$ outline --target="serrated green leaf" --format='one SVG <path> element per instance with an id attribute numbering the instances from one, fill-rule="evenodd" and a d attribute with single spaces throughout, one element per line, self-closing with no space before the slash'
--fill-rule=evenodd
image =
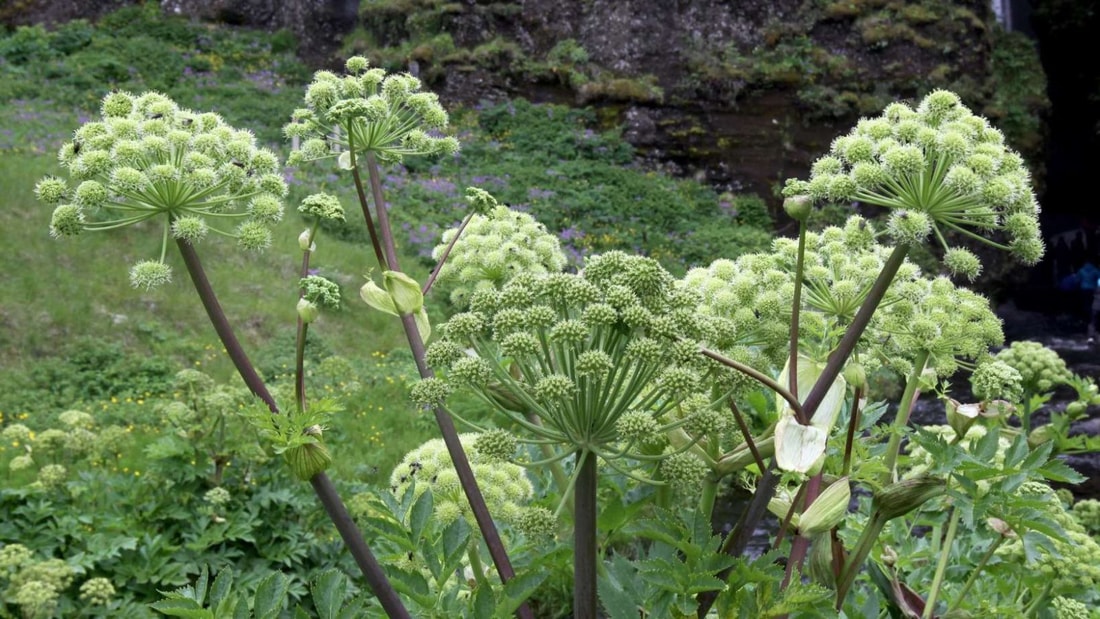
<path id="1" fill-rule="evenodd" d="M 210 587 L 210 596 L 209 605 L 213 607 L 221 603 L 229 592 L 232 586 L 234 577 L 232 568 L 224 567 L 219 571 Z"/>
<path id="2" fill-rule="evenodd" d="M 247 618 L 247 604 L 242 604 L 239 596 L 235 593 L 227 592 L 218 602 L 216 605 L 212 605 L 215 619 L 236 619 L 243 608 Z"/>
<path id="3" fill-rule="evenodd" d="M 201 570 L 194 584 L 194 598 L 201 604 L 204 602 L 207 594 L 209 581 L 209 569 L 207 565 L 204 565 Z"/>
<path id="4" fill-rule="evenodd" d="M 417 599 L 417 601 L 423 605 L 431 606 L 433 602 L 434 598 L 431 594 L 430 588 L 423 576 L 417 572 L 409 572 L 401 570 L 394 570 L 390 575 L 391 583 L 396 590 L 409 596 Z"/>
<path id="5" fill-rule="evenodd" d="M 289 581 L 286 576 L 279 572 L 273 572 L 261 581 L 256 591 L 253 602 L 253 610 L 256 619 L 275 619 L 281 612 L 286 602 L 287 592 L 289 585 Z"/>
<path id="6" fill-rule="evenodd" d="M 598 591 L 599 599 L 609 619 L 637 619 L 641 614 L 638 599 L 634 596 L 619 588 L 610 586 L 599 586 Z"/>
<path id="7" fill-rule="evenodd" d="M 413 505 L 410 511 L 410 536 L 413 543 L 419 542 L 430 519 L 433 513 L 433 497 L 431 491 L 424 491 Z"/>
<path id="8" fill-rule="evenodd" d="M 621 527 L 626 522 L 626 508 L 620 496 L 614 499 L 601 506 L 597 518 L 597 526 L 599 531 L 613 531 Z"/>
<path id="9" fill-rule="evenodd" d="M 249 611 L 248 605 L 238 598 L 235 604 L 232 619 L 252 619 L 252 615 Z"/>
<path id="10" fill-rule="evenodd" d="M 494 593 L 490 587 L 479 586 L 474 593 L 473 604 L 473 616 L 479 618 L 490 618 L 495 616 L 496 604 Z"/>
<path id="11" fill-rule="evenodd" d="M 313 608 L 317 608 L 317 615 L 319 619 L 335 619 L 339 614 L 343 601 L 344 596 L 348 593 L 348 577 L 344 576 L 339 570 L 326 570 L 320 574 L 310 587 L 313 600 Z"/>
<path id="12" fill-rule="evenodd" d="M 444 570 L 451 572 L 456 570 L 463 560 L 471 533 L 470 528 L 465 519 L 459 518 L 453 522 L 444 530 L 442 535 Z"/>
<path id="13" fill-rule="evenodd" d="M 1078 484 L 1088 479 L 1076 471 L 1060 460 L 1055 459 L 1048 461 L 1037 470 L 1047 479 L 1053 481 L 1072 484 Z"/>
<path id="14" fill-rule="evenodd" d="M 979 462 L 984 463 L 993 462 L 995 458 L 999 445 L 1000 436 L 998 432 L 989 431 L 973 447 L 973 457 Z"/>
<path id="15" fill-rule="evenodd" d="M 546 571 L 523 573 L 511 579 L 504 585 L 501 598 L 497 606 L 497 613 L 501 615 L 512 615 L 535 591 L 546 579 L 550 573 Z"/>
<path id="16" fill-rule="evenodd" d="M 1009 469 L 1014 468 L 1021 464 L 1029 454 L 1029 450 L 1027 442 L 1027 438 L 1024 434 L 1020 434 L 1012 442 L 1008 449 L 1005 450 L 1004 465 L 1004 469 Z"/>

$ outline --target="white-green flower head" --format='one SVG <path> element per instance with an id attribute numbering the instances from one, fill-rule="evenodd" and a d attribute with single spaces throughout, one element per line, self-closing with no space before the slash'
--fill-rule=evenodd
<path id="1" fill-rule="evenodd" d="M 1038 226 L 1039 206 L 1035 198 L 1028 173 L 1020 156 L 1005 145 L 1003 134 L 966 108 L 955 94 L 941 89 L 926 96 L 915 110 L 901 103 L 890 104 L 879 118 L 862 119 L 849 134 L 835 139 L 828 154 L 813 164 L 809 180 L 789 179 L 783 193 L 789 197 L 807 195 L 815 201 L 849 202 L 854 200 L 907 213 L 906 217 L 892 217 L 888 232 L 900 243 L 922 242 L 930 234 L 947 250 L 944 233 L 950 230 L 1008 251 L 1026 264 L 1035 264 L 1044 254 Z M 960 264 L 959 255 L 952 255 L 951 270 L 971 278 L 976 271 L 969 259 Z"/>
<path id="2" fill-rule="evenodd" d="M 748 347 L 757 351 L 767 360 L 765 369 L 779 369 L 788 357 L 790 309 L 793 298 L 797 240 L 781 237 L 773 242 L 773 251 L 766 254 L 746 254 L 734 261 L 723 259 L 713 262 L 709 267 L 690 270 L 679 285 L 697 293 L 704 299 L 698 309 L 701 313 L 726 319 L 735 326 L 732 340 L 710 342 L 720 348 L 733 350 L 739 347 Z M 829 227 L 819 233 L 807 233 L 804 260 L 801 329 L 804 354 L 815 358 L 827 353 L 835 346 L 837 334 L 854 317 L 892 248 L 876 244 L 874 226 L 860 217 L 852 217 L 844 227 Z M 905 281 L 920 275 L 913 265 L 905 263 L 894 281 Z"/>
<path id="3" fill-rule="evenodd" d="M 408 453 L 392 472 L 390 480 L 391 490 L 400 498 L 412 485 L 414 494 L 417 498 L 426 491 L 431 490 L 435 514 L 444 527 L 462 516 L 474 525 L 473 515 L 443 439 L 433 439 Z M 479 434 L 465 433 L 458 436 L 467 454 L 472 469 L 480 485 L 489 511 L 500 521 L 510 524 L 518 524 L 523 518 L 533 494 L 533 487 L 523 468 L 519 465 L 501 460 L 498 453 L 485 454 L 480 448 L 486 445 L 501 446 L 495 438 L 479 440 Z"/>
<path id="4" fill-rule="evenodd" d="M 996 359 L 1009 365 L 1020 374 L 1024 390 L 1033 395 L 1049 391 L 1059 384 L 1065 384 L 1072 380 L 1073 375 L 1062 358 L 1053 350 L 1033 341 L 1017 341 L 996 354 Z"/>
<path id="5" fill-rule="evenodd" d="M 59 152 L 59 161 L 72 178 L 72 184 L 54 177 L 43 178 L 36 186 L 36 198 L 54 208 L 49 230 L 54 237 L 70 237 L 86 231 L 111 230 L 158 218 L 163 222 L 161 257 L 136 263 L 131 270 L 131 283 L 137 287 L 153 287 L 171 281 L 171 272 L 164 260 L 168 241 L 173 238 L 198 243 L 211 231 L 236 239 L 245 248 L 262 249 L 270 243 L 269 227 L 281 219 L 287 188 L 278 158 L 270 151 L 259 147 L 252 133 L 231 128 L 215 114 L 198 114 L 181 108 L 159 92 L 136 96 L 116 91 L 103 98 L 101 119 L 83 124 Z"/>
<path id="6" fill-rule="evenodd" d="M 317 72 L 304 94 L 305 107 L 294 113 L 292 122 L 284 128 L 285 135 L 305 140 L 302 149 L 291 155 L 290 163 L 337 156 L 336 150 L 327 145 L 337 145 L 350 166 L 350 154 L 360 155 L 371 151 L 382 161 L 397 162 L 410 155 L 429 155 L 452 154 L 458 151 L 458 141 L 453 137 L 437 135 L 447 128 L 448 116 L 434 93 L 420 91 L 421 85 L 419 79 L 407 74 L 387 74 L 381 69 L 370 69 L 368 61 L 361 57 L 353 57 L 347 61 L 347 75 L 340 77 L 328 71 Z"/>
<path id="7" fill-rule="evenodd" d="M 652 259 L 615 252 L 590 258 L 581 274 L 550 273 L 539 276 L 526 273 L 515 277 L 489 299 L 479 294 L 475 311 L 458 314 L 442 327 L 445 337 L 428 350 L 433 366 L 444 372 L 447 382 L 464 384 L 541 441 L 559 444 L 564 455 L 580 449 L 590 451 L 609 462 L 636 454 L 653 435 L 687 423 L 673 414 L 679 403 L 704 387 L 703 376 L 710 370 L 701 354 L 680 355 L 682 348 L 697 350 L 691 343 L 700 341 L 706 322 L 694 310 L 699 298 L 675 287 L 673 277 Z M 525 414 L 537 415 L 540 424 L 530 423 Z"/>
<path id="8" fill-rule="evenodd" d="M 888 301 L 872 319 L 867 337 L 873 344 L 873 354 L 894 364 L 904 360 L 912 361 L 918 352 L 929 353 L 928 364 L 940 378 L 949 376 L 957 370 L 961 361 L 976 362 L 988 355 L 990 347 L 1002 345 L 1004 338 L 1001 321 L 992 310 L 986 298 L 967 289 L 958 287 L 945 276 L 933 279 L 915 278 L 904 281 L 895 281 L 890 290 Z"/>
<path id="9" fill-rule="evenodd" d="M 507 206 L 500 204 L 488 193 L 476 188 L 468 188 L 467 200 L 477 213 L 472 215 L 450 253 L 439 274 L 439 281 L 451 290 L 451 299 L 459 307 L 467 306 L 476 291 L 497 289 L 520 273 L 539 275 L 561 272 L 567 262 L 558 238 L 528 214 L 510 210 Z M 433 250 L 433 258 L 438 260 L 460 230 L 456 227 L 443 232 L 440 244 Z"/>

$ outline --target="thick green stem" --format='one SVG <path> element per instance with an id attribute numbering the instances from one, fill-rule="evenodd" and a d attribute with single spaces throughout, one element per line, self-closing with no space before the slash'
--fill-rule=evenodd
<path id="1" fill-rule="evenodd" d="M 952 508 L 952 512 L 945 537 L 943 540 L 938 563 L 921 619 L 928 619 L 933 616 L 934 607 L 942 584 L 954 539 L 957 530 L 959 518 L 959 510 Z"/>
<path id="2" fill-rule="evenodd" d="M 908 422 L 918 384 L 929 356 L 928 351 L 920 351 L 914 360 L 912 371 L 907 379 L 906 385 L 893 422 L 891 434 L 886 450 L 885 459 L 886 470 L 883 479 L 884 484 L 892 483 L 894 476 L 894 469 L 900 449 L 902 431 Z"/>
<path id="3" fill-rule="evenodd" d="M 323 472 L 311 477 L 310 483 L 372 591 L 389 617 L 394 619 L 411 617 L 350 516 L 330 479 Z M 178 239 L 177 244 L 200 299 L 221 341 L 242 379 L 251 391 L 265 403 L 273 414 L 279 414 L 279 409 L 263 380 L 256 371 L 236 336 L 212 288 L 193 246 L 186 240 Z"/>
<path id="4" fill-rule="evenodd" d="M 578 455 L 578 464 L 581 468 L 574 489 L 575 512 L 574 519 L 574 598 L 573 618 L 578 619 L 598 619 L 597 576 L 597 470 L 595 453 L 584 451 Z"/>
<path id="5" fill-rule="evenodd" d="M 305 390 L 304 357 L 308 326 L 299 314 L 297 321 L 295 367 L 295 392 L 297 409 L 299 413 L 305 412 L 307 404 Z M 310 258 L 312 252 L 307 248 L 311 246 L 316 229 L 316 224 L 310 231 L 306 245 L 307 249 L 303 251 L 302 262 L 300 270 L 300 279 L 308 276 Z M 299 301 L 303 298 L 305 293 L 305 289 L 299 289 Z"/>
<path id="6" fill-rule="evenodd" d="M 838 581 L 836 609 L 841 610 L 845 598 L 861 568 L 864 561 L 869 554 L 882 530 L 888 521 L 882 515 L 880 511 L 876 509 L 872 513 L 857 543 L 844 566 L 841 577 Z"/>
<path id="7" fill-rule="evenodd" d="M 886 293 L 890 285 L 904 261 L 910 246 L 905 244 L 896 246 L 888 258 L 852 321 L 829 358 L 820 375 L 801 406 L 807 417 L 811 419 L 854 349 Z"/>
<path id="8" fill-rule="evenodd" d="M 801 303 L 801 296 L 804 272 L 805 249 L 807 232 L 807 225 L 805 219 L 800 220 L 796 264 L 794 278 L 794 286 L 789 339 L 789 391 L 797 397 L 798 393 L 797 372 L 797 366 L 799 346 L 799 326 Z M 798 411 L 795 416 L 801 424 L 808 425 L 808 419 L 798 417 Z"/>

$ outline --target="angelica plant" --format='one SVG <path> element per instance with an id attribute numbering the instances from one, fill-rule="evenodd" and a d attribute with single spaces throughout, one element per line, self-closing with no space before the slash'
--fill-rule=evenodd
<path id="1" fill-rule="evenodd" d="M 699 438 L 676 439 L 675 430 L 688 427 L 704 433 L 723 423 L 710 410 L 704 379 L 714 366 L 696 352 L 704 333 L 729 331 L 725 320 L 696 314 L 697 295 L 675 287 L 673 278 L 653 259 L 612 252 L 589 258 L 580 274 L 518 275 L 499 289 L 485 288 L 470 296 L 470 311 L 454 315 L 442 328 L 444 336 L 429 348 L 428 361 L 446 372 L 446 383 L 433 382 L 413 394 L 425 404 L 436 404 L 448 394 L 447 383 L 469 387 L 488 405 L 525 431 L 525 442 L 550 446 L 557 452 L 539 463 L 547 464 L 574 457 L 573 473 L 562 491 L 559 513 L 570 495 L 574 501 L 574 611 L 580 616 L 596 616 L 596 569 L 597 461 L 631 478 L 687 490 L 697 488 L 709 469 L 695 448 Z M 657 469 L 648 475 L 636 473 L 634 462 L 654 463 Z M 701 395 L 702 404 L 686 405 Z"/>
<path id="2" fill-rule="evenodd" d="M 321 442 L 318 424 L 303 425 L 306 416 L 299 397 L 298 417 L 285 416 L 241 345 L 212 288 L 195 247 L 210 233 L 233 238 L 247 250 L 264 250 L 271 244 L 270 226 L 281 221 L 287 189 L 279 158 L 270 150 L 258 148 L 251 132 L 231 128 L 215 113 L 197 113 L 180 107 L 161 93 L 148 93 L 138 96 L 115 91 L 103 98 L 99 120 L 86 122 L 60 150 L 57 158 L 76 186 L 63 179 L 49 177 L 36 184 L 37 199 L 54 206 L 49 232 L 56 237 L 74 236 L 87 231 L 112 231 L 159 218 L 160 255 L 156 259 L 137 262 L 130 270 L 130 282 L 136 287 L 153 288 L 171 280 L 171 269 L 167 262 L 168 241 L 173 238 L 211 323 L 249 390 L 263 402 L 271 415 L 268 420 L 296 474 L 309 481 L 383 606 L 394 616 L 408 615 L 362 536 L 347 515 L 344 504 L 324 471 L 330 459 Z M 51 469 L 41 482 L 53 484 L 59 472 Z"/>
<path id="3" fill-rule="evenodd" d="M 420 80 L 409 74 L 388 74 L 380 68 L 371 68 L 365 57 L 348 58 L 342 78 L 327 70 L 316 73 L 304 96 L 305 107 L 297 109 L 283 131 L 288 138 L 302 138 L 302 148 L 291 155 L 291 164 L 336 158 L 339 169 L 350 171 L 379 268 L 383 276 L 383 288 L 369 281 L 360 292 L 365 302 L 400 318 L 421 377 L 430 385 L 435 375 L 424 359 L 425 341 L 430 333 L 423 295 L 431 286 L 421 287 L 401 270 L 381 182 L 380 164 L 398 163 L 406 156 L 454 154 L 459 146 L 456 138 L 439 134 L 448 126 L 448 116 L 434 93 L 421 91 Z M 515 574 L 448 411 L 436 405 L 434 416 L 501 580 L 507 582 Z M 488 201 L 474 192 L 470 197 L 471 211 L 467 218 L 488 209 Z M 370 199 L 362 178 L 361 167 L 367 170 Z M 531 611 L 525 604 L 520 610 L 521 616 L 529 617 Z"/>

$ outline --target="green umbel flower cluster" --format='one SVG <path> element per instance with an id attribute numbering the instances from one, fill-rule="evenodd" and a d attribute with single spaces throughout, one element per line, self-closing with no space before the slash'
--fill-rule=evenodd
<path id="1" fill-rule="evenodd" d="M 1073 375 L 1062 358 L 1054 351 L 1037 342 L 1029 341 L 1017 341 L 996 354 L 996 359 L 1007 364 L 1016 370 L 1021 375 L 1024 391 L 1033 394 L 1044 393 L 1049 391 L 1059 384 L 1065 384 L 1073 379 Z"/>
<path id="2" fill-rule="evenodd" d="M 162 249 L 159 258 L 137 262 L 129 273 L 133 286 L 151 288 L 170 281 L 172 271 L 164 261 L 168 239 L 175 238 L 195 243 L 213 232 L 236 239 L 243 248 L 261 250 L 271 245 L 270 226 L 281 221 L 287 186 L 281 174 L 281 163 L 272 151 L 258 147 L 253 133 L 231 128 L 215 113 L 198 113 L 179 107 L 164 95 L 152 92 L 138 96 L 116 91 L 103 98 L 100 120 L 85 123 L 75 133 L 74 139 L 62 146 L 57 157 L 75 185 L 56 177 L 43 178 L 35 187 L 37 199 L 55 207 L 50 227 L 53 237 L 71 237 L 86 231 L 112 230 L 156 218 L 162 218 Z"/>
<path id="3" fill-rule="evenodd" d="M 62 559 L 37 560 L 31 551 L 21 544 L 9 544 L 0 549 L 0 578 L 8 579 L 8 585 L 3 594 L 6 600 L 21 607 L 23 616 L 28 617 L 54 616 L 59 595 L 73 582 L 74 570 Z"/>
<path id="4" fill-rule="evenodd" d="M 1057 596 L 1051 600 L 1050 609 L 1053 611 L 1055 619 L 1090 619 L 1090 615 L 1089 608 L 1081 602 L 1074 599 L 1061 596 Z"/>
<path id="5" fill-rule="evenodd" d="M 987 354 L 989 347 L 1004 342 L 1001 324 L 984 297 L 955 285 L 947 278 L 926 279 L 915 265 L 907 262 L 900 267 L 857 350 L 866 371 L 873 371 L 881 362 L 906 375 L 918 351 L 930 353 L 929 365 L 942 377 L 955 372 L 960 359 L 976 360 Z M 708 267 L 690 270 L 680 284 L 704 297 L 699 312 L 729 319 L 734 327 L 731 356 L 747 358 L 746 350 L 755 351 L 764 369 L 781 367 L 789 354 L 789 325 L 793 300 L 797 240 L 781 238 L 774 241 L 772 253 L 743 255 L 735 261 L 717 260 Z M 800 318 L 800 345 L 802 354 L 820 361 L 826 359 L 866 296 L 892 249 L 874 242 L 878 232 L 859 216 L 850 218 L 843 228 L 830 226 L 819 233 L 807 233 Z"/>
<path id="6" fill-rule="evenodd" d="M 439 274 L 439 282 L 451 286 L 451 300 L 457 307 L 465 307 L 473 293 L 479 290 L 497 289 L 518 273 L 538 275 L 561 272 L 567 262 L 558 238 L 528 214 L 514 211 L 495 203 L 485 214 L 476 214 L 471 217 Z M 433 259 L 439 260 L 446 248 L 460 231 L 457 227 L 444 231 L 440 244 L 433 250 Z"/>
<path id="7" fill-rule="evenodd" d="M 396 162 L 409 155 L 454 154 L 458 149 L 458 141 L 452 137 L 440 137 L 428 133 L 445 130 L 449 118 L 434 93 L 420 92 L 421 82 L 409 74 L 387 74 L 382 68 L 370 68 L 365 57 L 351 57 L 346 64 L 347 74 L 342 77 L 328 71 L 317 71 L 305 94 L 306 107 L 294 111 L 291 122 L 284 127 L 284 134 L 289 138 L 302 139 L 301 148 L 291 155 L 289 163 L 296 164 L 306 161 L 340 156 L 343 167 L 351 168 L 351 154 L 375 153 L 381 161 Z"/>
<path id="8" fill-rule="evenodd" d="M 971 384 L 974 395 L 985 401 L 999 399 L 1017 403 L 1023 395 L 1022 378 L 1019 372 L 1010 365 L 1000 360 L 994 360 L 978 366 L 971 376 Z"/>
<path id="9" fill-rule="evenodd" d="M 654 260 L 615 252 L 589 258 L 581 274 L 518 275 L 500 289 L 483 289 L 471 295 L 469 312 L 457 314 L 442 327 L 444 337 L 429 348 L 428 362 L 445 373 L 447 382 L 466 385 L 541 442 L 560 445 L 562 457 L 581 449 L 594 453 L 613 466 L 622 458 L 661 459 L 662 434 L 688 425 L 696 416 L 679 414 L 682 402 L 707 389 L 705 379 L 711 363 L 698 353 L 698 343 L 717 333 L 732 332 L 727 320 L 698 314 L 698 295 L 675 287 L 673 277 Z M 671 450 L 688 452 L 693 441 Z M 531 422 L 526 415 L 536 415 L 538 423 Z M 690 470 L 680 462 L 677 472 Z"/>
<path id="10" fill-rule="evenodd" d="M 1050 538 L 1051 545 L 1030 544 L 1025 549 L 1023 536 L 1008 540 L 995 552 L 1002 560 L 1026 566 L 1042 583 L 1050 582 L 1050 595 L 1071 597 L 1090 605 L 1100 604 L 1100 545 L 1066 509 L 1048 485 L 1038 482 L 1030 481 L 1023 484 L 1018 491 L 1023 496 L 1041 501 L 1046 510 L 1045 515 L 1065 532 L 1064 537 Z"/>
<path id="11" fill-rule="evenodd" d="M 80 599 L 86 603 L 92 605 L 100 605 L 105 606 L 109 604 L 115 596 L 116 592 L 111 581 L 106 578 L 96 577 L 88 580 L 83 583 L 80 588 Z"/>
<path id="12" fill-rule="evenodd" d="M 976 256 L 963 248 L 949 248 L 943 233 L 950 230 L 1009 251 L 1025 264 L 1036 264 L 1044 253 L 1038 225 L 1039 206 L 1031 187 L 1029 174 L 1021 157 L 1005 145 L 1003 134 L 963 106 L 956 94 L 942 90 L 929 93 L 915 109 L 901 103 L 890 104 L 880 117 L 862 119 L 849 134 L 835 139 L 828 154 L 813 164 L 809 181 L 789 179 L 783 193 L 789 197 L 809 195 L 815 202 L 843 202 L 858 201 L 892 209 L 886 230 L 899 243 L 920 243 L 932 234 L 946 251 L 945 264 L 957 274 L 973 279 L 981 265 Z"/>
<path id="13" fill-rule="evenodd" d="M 390 480 L 391 488 L 398 497 L 402 497 L 411 484 L 416 497 L 431 489 L 435 515 L 444 527 L 459 518 L 466 518 L 472 526 L 476 525 L 457 473 L 443 439 L 433 439 L 408 453 L 392 472 Z M 485 453 L 479 448 L 484 446 L 479 434 L 465 433 L 459 437 L 481 488 L 489 511 L 502 522 L 515 526 L 526 520 L 525 514 L 531 509 L 527 506 L 533 495 L 533 487 L 523 468 L 518 465 L 502 461 L 497 453 Z M 487 440 L 493 444 L 499 443 L 499 435 Z M 514 451 L 507 456 L 514 456 Z"/>
<path id="14" fill-rule="evenodd" d="M 1091 535 L 1100 536 L 1100 500 L 1094 499 L 1083 499 L 1073 504 L 1072 513 L 1077 520 Z"/>
<path id="15" fill-rule="evenodd" d="M 691 269 L 679 284 L 703 296 L 700 308 L 701 313 L 730 319 L 735 329 L 733 345 L 757 350 L 765 362 L 764 369 L 781 368 L 789 354 L 789 328 L 793 299 L 797 240 L 780 238 L 773 241 L 773 252 L 743 255 L 735 261 L 720 259 L 705 268 Z M 852 217 L 843 228 L 830 226 L 819 233 L 806 233 L 802 305 L 800 312 L 800 344 L 808 356 L 824 358 L 835 345 L 839 334 L 858 309 L 890 252 L 890 248 L 874 243 L 876 232 L 871 224 L 859 217 Z M 919 269 L 907 262 L 898 273 L 895 282 L 907 282 L 919 278 Z"/>
<path id="16" fill-rule="evenodd" d="M 992 310 L 986 298 L 967 289 L 958 287 L 946 276 L 933 279 L 921 278 L 894 282 L 882 307 L 875 315 L 868 330 L 868 337 L 873 344 L 873 352 L 903 375 L 910 373 L 913 359 L 919 353 L 928 353 L 927 365 L 941 378 L 949 377 L 958 369 L 961 362 L 977 362 L 988 356 L 989 347 L 1003 344 L 1004 338 L 1001 321 Z"/>

